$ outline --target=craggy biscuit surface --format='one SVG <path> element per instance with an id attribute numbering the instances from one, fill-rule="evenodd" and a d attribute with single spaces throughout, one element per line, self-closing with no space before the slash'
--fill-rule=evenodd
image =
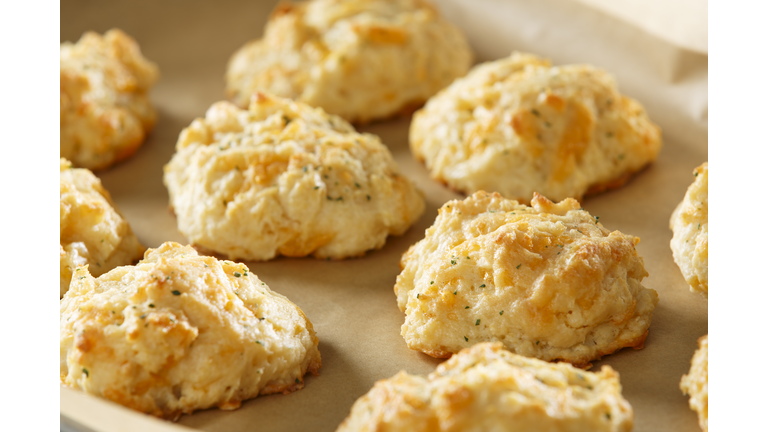
<path id="1" fill-rule="evenodd" d="M 103 187 L 100 180 L 90 170 L 73 168 L 70 162 L 62 158 L 60 162 L 60 298 L 68 290 L 73 272 L 78 266 L 87 264 L 92 275 L 98 276 L 120 265 L 128 265 L 141 258 L 145 249 L 139 242 L 125 219 L 116 208 L 108 193 Z"/>
<path id="2" fill-rule="evenodd" d="M 179 229 L 192 243 L 226 255 L 233 259 L 265 260 L 280 255 L 299 257 L 311 254 L 319 258 L 342 258 L 361 255 L 368 250 L 382 247 L 389 234 L 402 234 L 424 212 L 423 198 L 410 181 L 402 175 L 389 150 L 374 135 L 358 133 L 341 118 L 287 99 L 255 94 L 249 110 L 241 110 L 229 102 L 214 103 L 203 118 L 197 119 L 181 133 L 173 159 L 166 165 L 164 181 L 169 191 L 171 204 L 177 216 Z"/>
<path id="3" fill-rule="evenodd" d="M 433 178 L 447 183 L 450 187 L 468 194 L 479 190 L 496 191 L 508 198 L 526 201 L 536 192 L 556 201 L 571 197 L 579 199 L 585 194 L 620 186 L 633 174 L 655 159 L 661 147 L 660 129 L 648 119 L 642 106 L 634 100 L 620 94 L 612 77 L 606 72 L 588 65 L 572 65 L 552 67 L 548 61 L 529 54 L 513 53 L 510 57 L 479 65 L 432 98 L 414 116 L 410 132 L 410 145 L 415 157 L 424 161 Z"/>
<path id="4" fill-rule="evenodd" d="M 303 375 L 308 371 L 316 375 L 321 362 L 317 339 L 311 323 L 297 306 L 259 280 L 245 265 L 198 255 L 193 248 L 170 242 L 147 251 L 144 259 L 135 266 L 120 267 L 97 278 L 92 277 L 85 267 L 78 268 L 72 286 L 60 304 L 60 371 L 62 384 L 105 398 L 142 412 L 170 419 L 178 418 L 181 414 L 216 406 L 226 410 L 238 408 L 243 401 L 261 394 L 287 393 L 303 388 Z"/>
<path id="5" fill-rule="evenodd" d="M 417 431 L 513 431 L 517 432 L 562 431 L 631 431 L 633 424 L 633 410 L 622 395 L 618 374 L 607 365 L 598 373 L 585 372 L 565 363 L 553 364 L 513 354 L 505 350 L 500 343 L 481 343 L 464 350 L 441 365 L 426 378 L 401 372 L 389 379 L 378 381 L 370 391 L 355 402 L 350 414 L 338 428 L 337 432 L 368 431 L 372 432 Z"/>
<path id="6" fill-rule="evenodd" d="M 464 348 L 483 341 L 500 341 L 512 352 L 549 361 L 562 360 L 581 366 L 624 347 L 642 348 L 658 297 L 656 291 L 641 286 L 641 280 L 648 275 L 635 248 L 638 238 L 605 228 L 572 198 L 556 204 L 536 194 L 530 207 L 505 199 L 496 193 L 478 192 L 462 201 L 452 200 L 444 205 L 424 238 L 409 249 L 401 259 L 401 272 L 394 287 L 399 307 L 406 315 L 401 333 L 409 347 L 435 357 L 448 357 Z"/>
<path id="7" fill-rule="evenodd" d="M 691 361 L 691 367 L 689 373 L 683 376 L 680 383 L 680 387 L 683 393 L 690 396 L 689 403 L 690 408 L 698 413 L 700 427 L 704 432 L 708 431 L 708 334 L 699 339 L 698 343 L 699 347 L 695 353 Z"/>
<path id="8" fill-rule="evenodd" d="M 708 296 L 708 164 L 706 162 L 694 170 L 694 181 L 689 187 L 682 202 L 677 206 L 670 219 L 670 227 L 673 232 L 673 237 L 670 243 L 674 258 L 691 290 Z"/>
<path id="9" fill-rule="evenodd" d="M 77 166 L 93 169 L 103 169 L 133 154 L 142 143 L 155 122 L 156 114 L 149 101 L 148 92 L 159 76 L 157 66 L 143 57 L 137 43 L 122 31 L 113 28 L 101 36 L 93 32 L 86 32 L 76 44 L 66 42 L 61 44 L 60 55 L 60 156 L 70 160 Z"/>
<path id="10" fill-rule="evenodd" d="M 471 65 L 472 57 L 467 41 L 459 30 L 441 17 L 437 10 L 425 0 L 316 0 L 302 3 L 283 2 L 277 6 L 266 27 L 264 38 L 247 43 L 232 56 L 226 73 L 227 93 L 230 99 L 242 107 L 246 106 L 255 90 L 290 98 L 318 107 L 352 122 L 365 122 L 413 110 L 456 78 L 465 74 Z"/>

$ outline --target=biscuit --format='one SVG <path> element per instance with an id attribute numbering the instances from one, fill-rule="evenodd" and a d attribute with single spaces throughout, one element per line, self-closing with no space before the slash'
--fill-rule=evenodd
<path id="1" fill-rule="evenodd" d="M 256 93 L 248 110 L 241 110 L 229 102 L 218 102 L 211 106 L 204 118 L 198 118 L 180 134 L 173 159 L 165 166 L 164 180 L 169 192 L 171 205 L 177 215 L 179 231 L 194 244 L 228 256 L 232 259 L 267 260 L 279 255 L 298 257 L 312 255 L 316 257 L 337 259 L 361 255 L 371 249 L 381 248 L 389 234 L 402 235 L 424 211 L 423 197 L 400 171 L 389 150 L 374 135 L 358 133 L 341 118 L 290 100 Z"/>
<path id="2" fill-rule="evenodd" d="M 708 334 L 701 337 L 698 341 L 699 348 L 695 353 L 691 361 L 691 367 L 689 373 L 683 376 L 680 383 L 680 387 L 683 393 L 690 396 L 689 403 L 690 408 L 698 413 L 700 427 L 704 432 L 708 431 Z"/>
<path id="3" fill-rule="evenodd" d="M 708 298 L 708 163 L 705 162 L 693 171 L 694 181 L 688 188 L 684 198 L 676 208 L 673 213 L 670 220 L 670 227 L 673 232 L 673 237 L 670 243 L 673 256 L 692 292 L 698 292 Z"/>
<path id="4" fill-rule="evenodd" d="M 457 77 L 465 75 L 471 65 L 472 55 L 465 37 L 457 28 L 442 18 L 437 10 L 425 0 L 316 0 L 299 3 L 281 2 L 274 11 L 265 29 L 264 37 L 247 43 L 231 57 L 226 74 L 226 89 L 228 97 L 241 107 L 246 107 L 254 91 L 269 92 L 278 96 L 291 98 L 340 116 L 351 122 L 361 123 L 411 112 Z"/>
<path id="5" fill-rule="evenodd" d="M 630 431 L 633 425 L 633 410 L 629 403 L 622 397 L 618 374 L 607 365 L 598 373 L 582 371 L 564 363 L 554 364 L 513 354 L 504 350 L 501 343 L 482 343 L 466 349 L 442 364 L 426 378 L 401 372 L 389 379 L 378 381 L 370 391 L 355 402 L 350 414 L 338 428 L 336 432 L 367 431 L 513 431 L 517 432 L 562 431 Z"/>
<path id="6" fill-rule="evenodd" d="M 605 228 L 572 198 L 556 204 L 535 193 L 530 208 L 495 193 L 478 192 L 463 200 L 449 201 L 441 208 L 433 226 L 426 230 L 425 238 L 411 247 L 401 258 L 401 272 L 394 287 L 399 307 L 406 315 L 401 334 L 409 347 L 435 357 L 446 357 L 478 342 L 499 341 L 512 352 L 549 361 L 562 360 L 585 368 L 591 361 L 625 347 L 642 348 L 658 297 L 656 291 L 641 286 L 641 280 L 648 275 L 635 248 L 638 238 Z"/>
<path id="7" fill-rule="evenodd" d="M 459 191 L 469 194 L 479 190 L 496 191 L 508 198 L 526 202 L 536 192 L 556 201 L 571 197 L 581 199 L 584 195 L 619 186 L 656 158 L 661 146 L 660 129 L 648 119 L 642 106 L 636 101 L 620 94 L 612 77 L 604 71 L 588 65 L 572 65 L 553 67 L 548 61 L 529 54 L 513 53 L 510 57 L 479 65 L 432 98 L 414 116 L 410 131 L 410 144 L 413 154 L 425 163 L 432 177 Z"/>
<path id="8" fill-rule="evenodd" d="M 92 275 L 98 276 L 118 266 L 131 264 L 141 258 L 145 250 L 136 237 L 127 222 L 113 203 L 109 194 L 103 187 L 100 180 L 90 170 L 73 168 L 70 162 L 62 158 L 60 162 L 60 298 L 68 291 L 73 271 L 79 266 L 87 264 Z"/>
<path id="9" fill-rule="evenodd" d="M 148 92 L 159 76 L 157 66 L 143 57 L 136 41 L 120 30 L 112 29 L 101 36 L 93 32 L 86 32 L 76 44 L 66 42 L 61 44 L 60 55 L 60 156 L 70 160 L 77 166 L 94 170 L 103 169 L 132 155 L 145 140 L 146 135 L 155 123 L 156 115 L 149 101 Z"/>
<path id="10" fill-rule="evenodd" d="M 274 292 L 244 265 L 200 255 L 191 247 L 168 242 L 155 249 L 150 249 L 136 266 L 119 267 L 97 278 L 92 277 L 85 266 L 77 268 L 76 277 L 60 305 L 60 375 L 62 384 L 100 396 L 141 412 L 170 419 L 214 406 L 226 410 L 237 409 L 242 401 L 264 394 L 291 392 L 303 388 L 303 376 L 308 371 L 316 375 L 321 363 L 318 341 L 311 323 L 297 306 L 281 295 Z"/>

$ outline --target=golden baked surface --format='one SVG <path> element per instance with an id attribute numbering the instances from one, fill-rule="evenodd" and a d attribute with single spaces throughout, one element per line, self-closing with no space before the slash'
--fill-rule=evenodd
<path id="1" fill-rule="evenodd" d="M 690 408 L 698 413 L 699 423 L 703 431 L 708 431 L 708 334 L 701 337 L 698 341 L 699 348 L 695 353 L 691 361 L 691 367 L 689 373 L 683 376 L 680 383 L 680 387 L 683 393 L 690 396 L 689 403 Z"/>
<path id="2" fill-rule="evenodd" d="M 553 364 L 513 354 L 505 350 L 500 343 L 482 343 L 466 349 L 442 364 L 426 378 L 401 372 L 389 379 L 378 381 L 370 391 L 355 402 L 350 414 L 338 428 L 336 432 L 367 431 L 374 432 L 415 431 L 508 431 L 512 432 L 569 431 L 631 431 L 633 424 L 633 410 L 622 395 L 618 374 L 607 365 L 598 374 L 579 370 L 566 363 Z"/>
<path id="3" fill-rule="evenodd" d="M 308 371 L 316 375 L 321 362 L 317 339 L 311 323 L 297 306 L 281 295 L 274 292 L 244 265 L 200 255 L 191 247 L 169 242 L 147 251 L 144 259 L 135 266 L 120 267 L 94 279 L 85 267 L 78 268 L 72 285 L 60 304 L 60 372 L 62 384 L 95 394 L 139 411 L 173 420 L 182 414 L 215 406 L 226 410 L 239 408 L 241 402 L 261 394 L 287 393 L 303 388 L 303 375 Z"/>
<path id="4" fill-rule="evenodd" d="M 604 71 L 588 65 L 551 66 L 550 62 L 530 54 L 513 53 L 510 57 L 479 65 L 432 98 L 414 116 L 410 132 L 411 150 L 417 158 L 424 161 L 433 178 L 467 194 L 480 190 L 495 191 L 508 198 L 527 201 L 535 191 L 556 201 L 571 197 L 579 199 L 585 194 L 620 186 L 634 173 L 656 159 L 661 146 L 660 129 L 648 119 L 642 106 L 636 101 L 620 94 L 612 76 Z"/>
<path id="5" fill-rule="evenodd" d="M 374 135 L 358 133 L 341 118 L 290 100 L 256 93 L 248 110 L 242 110 L 228 102 L 214 103 L 203 118 L 197 119 L 181 133 L 172 160 L 166 165 L 164 178 L 177 219 L 179 229 L 192 243 L 226 255 L 232 259 L 265 260 L 280 255 L 339 259 L 364 254 L 367 250 L 381 248 L 389 234 L 401 235 L 424 211 L 424 200 L 409 179 L 403 176 L 387 147 Z"/>
<path id="6" fill-rule="evenodd" d="M 674 258 L 691 290 L 708 296 L 708 163 L 705 162 L 693 171 L 694 181 L 689 187 L 684 198 L 674 211 L 670 220 L 670 227 L 673 232 L 673 237 L 670 243 Z"/>
<path id="7" fill-rule="evenodd" d="M 132 155 L 143 142 L 147 133 L 155 124 L 156 114 L 149 101 L 148 92 L 159 76 L 157 66 L 143 57 L 136 41 L 120 30 L 112 29 L 101 36 L 93 32 L 86 32 L 77 43 L 61 43 L 60 56 L 60 156 L 70 160 L 77 166 L 95 170 L 105 168 Z"/>
<path id="8" fill-rule="evenodd" d="M 145 249 L 139 242 L 125 219 L 116 208 L 108 193 L 103 187 L 100 180 L 90 170 L 73 168 L 70 162 L 62 158 L 60 162 L 60 298 L 68 290 L 73 271 L 80 265 L 88 265 L 92 275 L 98 276 L 120 265 L 129 265 L 141 258 Z"/>
<path id="9" fill-rule="evenodd" d="M 572 198 L 556 204 L 537 194 L 529 207 L 495 193 L 478 192 L 462 201 L 454 200 L 443 205 L 432 227 L 427 229 L 425 238 L 411 247 L 401 258 L 401 272 L 394 287 L 399 307 L 406 315 L 401 333 L 409 347 L 435 357 L 446 357 L 478 342 L 499 341 L 512 352 L 549 361 L 562 360 L 581 366 L 624 347 L 642 348 L 658 297 L 656 292 L 640 285 L 647 273 L 635 248 L 638 238 L 605 228 Z"/>
<path id="10" fill-rule="evenodd" d="M 465 75 L 472 62 L 472 55 L 467 42 L 459 30 L 441 17 L 438 11 L 426 0 L 315 0 L 301 3 L 284 2 L 278 5 L 267 24 L 263 38 L 249 42 L 237 51 L 230 60 L 226 75 L 228 97 L 242 107 L 246 107 L 253 92 L 262 91 L 303 102 L 340 116 L 351 122 L 366 122 L 415 109 L 457 77 Z"/>

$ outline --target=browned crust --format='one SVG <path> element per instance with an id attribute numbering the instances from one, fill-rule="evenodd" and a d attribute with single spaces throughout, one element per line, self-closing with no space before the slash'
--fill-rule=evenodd
<path id="1" fill-rule="evenodd" d="M 618 347 L 610 347 L 604 350 L 599 351 L 592 357 L 565 359 L 567 358 L 556 358 L 547 361 L 556 362 L 563 362 L 570 363 L 572 366 L 586 370 L 592 367 L 592 361 L 599 361 L 603 356 L 611 354 L 622 349 L 631 347 L 637 350 L 643 349 L 648 333 L 647 329 L 642 335 Z M 455 353 L 441 350 L 415 349 L 425 354 L 435 358 L 449 358 Z M 507 346 L 503 347 L 508 350 Z"/>

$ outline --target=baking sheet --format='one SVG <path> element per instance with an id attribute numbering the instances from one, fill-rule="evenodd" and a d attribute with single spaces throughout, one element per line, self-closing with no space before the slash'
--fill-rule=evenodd
<path id="1" fill-rule="evenodd" d="M 582 204 L 607 227 L 641 237 L 638 249 L 650 274 L 643 284 L 658 291 L 660 297 L 644 350 L 625 349 L 594 363 L 594 370 L 607 363 L 620 373 L 624 395 L 635 410 L 635 431 L 698 431 L 697 420 L 677 386 L 687 369 L 698 337 L 707 333 L 707 300 L 690 292 L 669 251 L 669 216 L 692 180 L 691 170 L 707 159 L 707 55 L 675 44 L 582 3 L 569 0 L 516 1 L 486 0 L 443 0 L 437 6 L 466 32 L 479 62 L 508 55 L 512 49 L 526 50 L 551 58 L 555 64 L 590 62 L 616 74 L 621 91 L 643 102 L 651 118 L 662 127 L 665 144 L 657 161 L 623 188 L 586 199 Z M 405 317 L 396 304 L 393 288 L 401 254 L 422 237 L 445 201 L 461 197 L 430 179 L 425 168 L 413 159 L 406 144 L 410 119 L 400 118 L 359 128 L 380 136 L 404 171 L 426 195 L 427 209 L 419 221 L 403 236 L 389 238 L 384 248 L 359 258 L 336 262 L 283 258 L 261 263 L 245 263 L 264 281 L 299 305 L 313 324 L 318 335 L 323 362 L 319 377 L 308 376 L 305 388 L 289 395 L 262 396 L 246 402 L 236 411 L 207 410 L 180 418 L 177 424 L 161 421 L 67 388 L 61 388 L 60 408 L 63 422 L 96 431 L 150 430 L 157 431 L 185 430 L 184 426 L 205 430 L 332 431 L 346 417 L 353 402 L 376 382 L 402 370 L 423 375 L 431 372 L 440 361 L 408 349 L 399 333 Z M 259 36 L 275 2 L 150 0 L 101 2 L 68 0 L 61 2 L 61 41 L 76 41 L 85 30 L 101 32 L 118 26 L 137 39 L 145 56 L 159 64 L 162 77 L 151 95 L 158 112 L 158 124 L 136 156 L 109 170 L 97 173 L 141 241 L 151 248 L 169 240 L 185 243 L 168 208 L 168 195 L 162 183 L 162 166 L 170 159 L 179 132 L 223 96 L 226 61 L 245 42 Z"/>

